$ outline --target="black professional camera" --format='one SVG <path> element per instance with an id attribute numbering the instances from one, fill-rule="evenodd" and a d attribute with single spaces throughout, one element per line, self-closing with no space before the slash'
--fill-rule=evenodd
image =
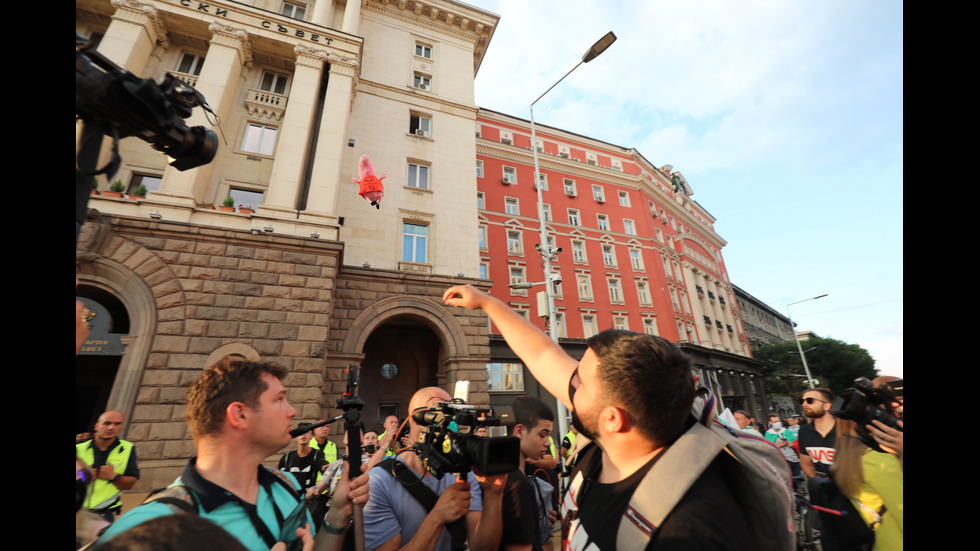
<path id="1" fill-rule="evenodd" d="M 855 379 L 853 387 L 840 392 L 835 399 L 830 413 L 836 417 L 853 421 L 857 424 L 857 431 L 864 441 L 872 440 L 866 428 L 874 419 L 901 432 L 902 428 L 897 422 L 901 419 L 896 415 L 892 404 L 899 401 L 904 394 L 904 387 L 903 380 L 890 381 L 886 384 L 875 388 L 869 379 L 862 377 Z"/>
<path id="2" fill-rule="evenodd" d="M 169 164 L 182 171 L 204 165 L 212 161 L 217 151 L 218 141 L 214 132 L 202 126 L 188 127 L 183 120 L 191 115 L 193 108 L 199 106 L 211 113 L 204 97 L 192 87 L 168 73 L 160 83 L 140 78 L 122 69 L 91 47 L 91 42 L 76 33 L 76 117 L 84 120 L 87 126 L 93 126 L 117 140 L 135 135 L 174 160 Z M 114 152 L 112 172 L 118 165 L 118 154 Z M 98 173 L 94 170 L 87 170 L 88 175 Z"/>
<path id="3" fill-rule="evenodd" d="M 504 474 L 519 467 L 520 440 L 514 436 L 492 437 L 483 437 L 473 434 L 477 428 L 500 425 L 500 420 L 489 407 L 469 405 L 455 399 L 449 402 L 436 402 L 432 406 L 416 410 L 413 414 L 414 421 L 424 427 L 419 439 L 414 445 L 426 468 L 439 479 L 446 473 L 466 473 L 472 466 L 483 475 L 495 475 Z M 452 421 L 457 425 L 457 431 L 450 428 Z"/>

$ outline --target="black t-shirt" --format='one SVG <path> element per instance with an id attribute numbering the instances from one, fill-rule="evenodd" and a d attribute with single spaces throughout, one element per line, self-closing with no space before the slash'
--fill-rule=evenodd
<path id="1" fill-rule="evenodd" d="M 809 456 L 819 477 L 829 477 L 830 469 L 833 463 L 836 441 L 836 419 L 834 426 L 828 433 L 826 437 L 821 436 L 812 422 L 801 427 L 798 436 L 798 442 L 800 454 Z"/>
<path id="2" fill-rule="evenodd" d="M 746 518 L 721 475 L 717 458 L 699 477 L 658 528 L 646 549 L 660 551 L 750 551 L 755 548 Z M 615 550 L 619 525 L 633 492 L 656 461 L 663 455 L 663 451 L 628 478 L 614 484 L 601 484 L 592 480 L 587 482 L 588 486 L 580 495 L 578 517 L 591 542 L 595 543 L 599 550 Z M 591 471 L 585 466 L 594 464 L 591 459 L 601 462 L 601 451 L 596 447 L 589 455 L 583 456 L 576 469 L 582 468 L 593 477 L 598 477 L 598 471 Z"/>
<path id="3" fill-rule="evenodd" d="M 502 517 L 503 529 L 499 549 L 503 550 L 506 545 L 532 545 L 532 551 L 541 551 L 542 547 L 538 542 L 538 515 L 537 502 L 533 494 L 534 490 L 526 475 L 518 470 L 509 472 L 503 496 L 502 509 Z"/>
<path id="4" fill-rule="evenodd" d="M 312 450 L 304 457 L 300 457 L 295 449 L 283 455 L 280 460 L 278 466 L 279 470 L 288 472 L 294 475 L 300 485 L 301 488 L 306 489 L 314 485 L 316 480 L 316 474 L 324 463 L 322 455 L 318 453 L 318 450 Z"/>

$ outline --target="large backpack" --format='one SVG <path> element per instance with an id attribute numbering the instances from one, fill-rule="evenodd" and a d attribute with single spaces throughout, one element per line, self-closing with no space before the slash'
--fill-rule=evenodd
<path id="1" fill-rule="evenodd" d="M 757 549 L 761 551 L 783 551 L 794 548 L 795 541 L 791 471 L 783 455 L 773 444 L 761 437 L 732 429 L 717 419 L 715 398 L 709 390 L 701 388 L 692 411 L 697 420 L 655 463 L 634 492 L 618 530 L 617 547 L 623 549 L 644 549 L 654 533 L 674 507 L 709 465 L 719 456 L 723 476 L 747 518 L 748 527 L 754 537 Z"/>

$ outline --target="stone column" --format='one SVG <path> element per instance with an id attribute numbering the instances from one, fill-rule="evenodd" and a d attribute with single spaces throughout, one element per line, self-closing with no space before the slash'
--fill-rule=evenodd
<path id="1" fill-rule="evenodd" d="M 244 67 L 251 64 L 251 50 L 247 31 L 215 22 L 209 26 L 212 36 L 209 49 L 195 88 L 203 95 L 212 109 L 221 121 L 232 120 L 230 114 L 235 106 L 235 97 Z M 149 198 L 164 203 L 193 207 L 198 197 L 202 196 L 210 179 L 214 162 L 186 171 L 179 171 L 171 167 L 166 169 L 160 189 L 149 194 Z M 213 118 L 210 123 L 202 108 L 197 107 L 186 121 L 188 127 L 200 125 L 211 129 Z M 219 147 L 234 147 L 234 143 L 225 144 L 221 141 Z"/>
<path id="2" fill-rule="evenodd" d="M 117 8 L 97 50 L 110 60 L 139 77 L 146 77 L 142 73 L 158 41 L 166 41 L 166 31 L 155 7 L 121 0 L 113 0 L 112 4 Z"/>
<path id="3" fill-rule="evenodd" d="M 328 85 L 321 119 L 320 130 L 306 204 L 306 209 L 301 214 L 301 219 L 326 223 L 333 223 L 336 219 L 336 204 L 341 183 L 343 157 L 347 141 L 347 129 L 351 106 L 358 63 L 355 59 L 342 57 L 330 52 L 329 57 L 330 68 Z"/>
<path id="4" fill-rule="evenodd" d="M 359 31 L 361 0 L 347 0 L 341 30 L 346 33 L 354 35 L 358 35 Z"/>
<path id="5" fill-rule="evenodd" d="M 259 214 L 270 216 L 286 214 L 295 219 L 297 203 L 306 161 L 310 139 L 324 64 L 327 59 L 327 51 L 315 50 L 300 45 L 295 47 L 296 61 L 295 70 L 283 121 L 278 133 L 278 142 L 268 188 L 263 198 L 263 203 L 258 210 Z"/>
<path id="6" fill-rule="evenodd" d="M 322 26 L 330 27 L 331 25 L 334 8 L 334 0 L 316 0 L 312 14 L 311 22 Z"/>

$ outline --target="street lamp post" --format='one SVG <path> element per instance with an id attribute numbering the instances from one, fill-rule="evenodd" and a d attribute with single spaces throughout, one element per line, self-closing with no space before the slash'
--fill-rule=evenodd
<path id="1" fill-rule="evenodd" d="M 537 193 L 537 207 L 540 230 L 540 245 L 539 249 L 543 259 L 543 266 L 545 277 L 545 288 L 549 329 L 548 333 L 557 344 L 560 339 L 555 329 L 554 320 L 555 307 L 554 302 L 554 290 L 552 281 L 551 258 L 559 252 L 552 249 L 549 243 L 545 223 L 543 195 L 540 183 L 540 168 L 533 112 L 534 105 L 581 64 L 589 62 L 602 53 L 617 39 L 613 32 L 609 32 L 590 47 L 577 64 L 530 104 L 530 121 L 534 168 L 534 182 Z M 568 430 L 566 421 L 567 411 L 562 402 L 558 399 L 557 404 L 559 443 Z"/>
<path id="2" fill-rule="evenodd" d="M 786 304 L 787 314 L 790 324 L 794 336 L 807 378 L 807 382 L 810 389 L 815 388 L 814 382 L 805 359 L 805 354 L 803 350 L 796 330 L 790 314 L 790 306 L 796 304 L 829 296 L 826 293 L 821 295 Z"/>

